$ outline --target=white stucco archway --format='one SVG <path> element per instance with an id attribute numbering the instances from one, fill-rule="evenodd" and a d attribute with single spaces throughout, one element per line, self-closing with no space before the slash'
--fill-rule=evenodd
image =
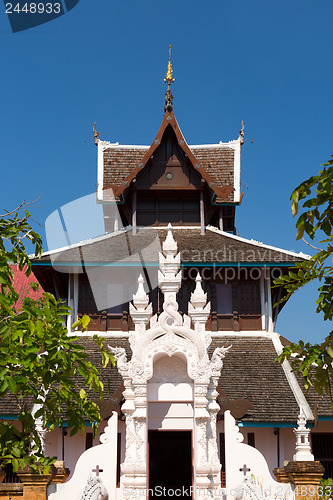
<path id="1" fill-rule="evenodd" d="M 163 311 L 159 317 L 152 315 L 152 307 L 144 290 L 142 276 L 138 281 L 138 290 L 130 307 L 130 313 L 135 325 L 135 330 L 129 337 L 132 355 L 128 362 L 124 348 L 110 348 L 116 358 L 118 369 L 124 380 L 125 390 L 123 394 L 125 398 L 122 410 L 126 417 L 126 449 L 125 460 L 122 465 L 123 479 L 123 486 L 134 495 L 142 495 L 147 488 L 147 446 L 148 424 L 148 404 L 154 384 L 154 359 L 158 367 L 158 360 L 170 358 L 170 366 L 176 358 L 186 363 L 187 384 L 192 388 L 192 417 L 194 450 L 193 457 L 194 485 L 197 497 L 210 492 L 211 496 L 220 483 L 219 473 L 221 468 L 218 457 L 216 434 L 216 417 L 219 407 L 216 401 L 217 393 L 216 388 L 226 350 L 224 347 L 215 349 L 211 359 L 206 354 L 212 339 L 204 329 L 210 312 L 210 304 L 207 304 L 207 297 L 202 288 L 199 273 L 196 279 L 196 288 L 189 303 L 189 315 L 180 316 L 176 296 L 181 284 L 180 256 L 177 252 L 177 245 L 173 237 L 170 224 L 167 237 L 163 245 L 163 252 L 160 256 L 159 287 L 164 295 Z"/>

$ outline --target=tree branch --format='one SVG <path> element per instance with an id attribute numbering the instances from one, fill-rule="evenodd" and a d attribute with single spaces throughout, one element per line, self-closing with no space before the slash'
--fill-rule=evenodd
<path id="1" fill-rule="evenodd" d="M 42 194 L 42 192 L 36 199 L 30 202 L 26 202 L 24 199 L 23 201 L 17 208 L 11 211 L 6 211 L 6 213 L 4 214 L 0 214 L 0 217 L 5 217 L 11 215 L 12 215 L 20 209 L 25 206 L 27 206 L 35 203 L 41 198 Z"/>
<path id="2" fill-rule="evenodd" d="M 314 246 L 308 242 L 302 237 L 303 243 L 304 241 L 307 245 L 316 250 L 322 251 L 324 250 Z"/>

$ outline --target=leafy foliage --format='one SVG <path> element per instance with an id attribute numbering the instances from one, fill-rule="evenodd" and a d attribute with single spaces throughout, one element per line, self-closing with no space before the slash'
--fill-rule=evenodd
<path id="1" fill-rule="evenodd" d="M 318 250 L 310 259 L 296 265 L 296 269 L 290 270 L 288 274 L 274 281 L 275 286 L 284 286 L 287 293 L 280 302 L 286 300 L 303 286 L 314 280 L 319 280 L 320 284 L 316 312 L 323 312 L 325 320 L 333 321 L 333 268 L 332 263 L 333 249 L 333 154 L 332 159 L 321 166 L 325 167 L 315 176 L 311 177 L 300 184 L 293 192 L 291 196 L 292 204 L 292 213 L 295 218 L 299 211 L 302 200 L 302 211 L 296 222 L 297 231 L 296 240 L 303 239 L 306 234 L 311 240 L 323 238 L 319 243 L 325 247 L 321 249 L 309 244 L 313 248 Z M 300 341 L 284 348 L 282 353 L 277 360 L 282 363 L 284 359 L 290 359 L 292 368 L 300 373 L 303 377 L 306 390 L 312 386 L 320 394 L 329 394 L 333 408 L 332 391 L 333 332 L 330 333 L 321 344 L 311 344 Z"/>
<path id="2" fill-rule="evenodd" d="M 31 264 L 25 248 L 25 242 L 29 239 L 35 248 L 35 256 L 42 255 L 42 241 L 40 236 L 31 229 L 28 221 L 30 215 L 26 210 L 22 218 L 18 213 L 0 219 L 0 397 L 8 396 L 16 403 L 18 416 L 18 425 L 10 420 L 0 420 L 0 459 L 3 464 L 12 463 L 14 471 L 26 464 L 38 469 L 49 467 L 54 460 L 45 456 L 40 436 L 36 428 L 36 421 L 41 418 L 44 428 L 50 431 L 66 423 L 72 436 L 79 430 L 83 431 L 87 421 L 91 423 L 95 436 L 100 419 L 99 407 L 88 398 L 89 393 L 103 395 L 103 384 L 100 380 L 96 368 L 90 361 L 81 340 L 75 335 L 69 335 L 65 326 L 65 319 L 71 312 L 70 308 L 61 301 L 57 301 L 52 294 L 44 292 L 39 300 L 25 298 L 20 309 L 15 306 L 18 296 L 15 290 L 14 276 L 10 264 L 15 264 L 28 275 L 31 273 Z M 95 342 L 100 346 L 104 368 L 110 362 L 114 365 L 114 357 L 103 348 L 103 338 L 93 336 Z M 82 324 L 82 330 L 86 332 L 90 320 L 89 316 L 84 316 L 74 324 L 73 329 Z M 78 376 L 81 380 L 84 388 L 78 391 L 77 386 Z"/>
<path id="3" fill-rule="evenodd" d="M 318 489 L 319 495 L 319 500 L 328 500 L 332 499 L 333 489 L 333 478 L 329 478 L 325 480 L 321 478 L 320 484 Z"/>

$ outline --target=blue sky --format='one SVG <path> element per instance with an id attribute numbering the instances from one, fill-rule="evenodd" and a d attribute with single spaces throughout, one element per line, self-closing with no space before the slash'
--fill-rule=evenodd
<path id="1" fill-rule="evenodd" d="M 32 210 L 33 218 L 42 225 L 36 227 L 42 234 L 46 218 L 61 205 L 94 192 L 96 180 L 96 149 L 92 141 L 94 120 L 103 139 L 128 144 L 151 144 L 162 118 L 165 87 L 164 81 L 169 43 L 173 45 L 174 93 L 174 111 L 188 144 L 226 141 L 237 138 L 242 119 L 245 123 L 246 141 L 242 150 L 242 186 L 244 198 L 237 215 L 237 229 L 240 235 L 290 250 L 310 252 L 304 243 L 296 243 L 289 199 L 292 189 L 301 181 L 319 170 L 319 165 L 328 160 L 332 152 L 332 52 L 331 29 L 333 6 L 332 0 L 317 2 L 307 0 L 237 0 L 214 0 L 203 2 L 182 0 L 165 2 L 142 1 L 113 2 L 109 0 L 80 0 L 79 4 L 67 14 L 40 27 L 13 34 L 2 3 L 0 9 L 1 108 L 0 157 L 2 180 L 1 209 L 11 210 L 24 199 L 31 201 L 43 193 L 42 198 Z M 318 342 L 330 329 L 315 312 L 315 287 L 310 287 L 293 298 L 281 314 L 277 327 L 279 332 L 292 340 L 302 338 Z"/>

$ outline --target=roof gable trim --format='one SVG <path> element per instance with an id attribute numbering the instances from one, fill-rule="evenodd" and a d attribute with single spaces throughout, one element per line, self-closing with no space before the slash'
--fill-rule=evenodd
<path id="1" fill-rule="evenodd" d="M 151 156 L 160 144 L 164 133 L 167 127 L 170 125 L 175 133 L 179 145 L 184 152 L 188 157 L 193 166 L 199 173 L 202 178 L 206 181 L 208 186 L 215 195 L 223 198 L 229 195 L 231 191 L 235 191 L 235 187 L 226 185 L 222 187 L 216 186 L 216 184 L 197 159 L 187 144 L 178 124 L 173 111 L 170 112 L 166 111 L 160 127 L 155 139 L 150 147 L 146 152 L 141 161 L 131 172 L 124 181 L 121 186 L 116 186 L 112 184 L 103 185 L 102 190 L 112 189 L 114 197 L 122 195 L 125 190 L 136 176 L 146 165 Z"/>
<path id="2" fill-rule="evenodd" d="M 302 252 L 298 253 L 283 249 L 265 244 L 261 242 L 251 239 L 251 240 L 225 232 L 213 226 L 207 226 L 206 229 L 238 241 L 239 241 L 263 248 L 267 248 L 267 249 L 280 252 L 289 255 L 302 258 L 303 259 L 308 260 L 312 257 Z"/>

